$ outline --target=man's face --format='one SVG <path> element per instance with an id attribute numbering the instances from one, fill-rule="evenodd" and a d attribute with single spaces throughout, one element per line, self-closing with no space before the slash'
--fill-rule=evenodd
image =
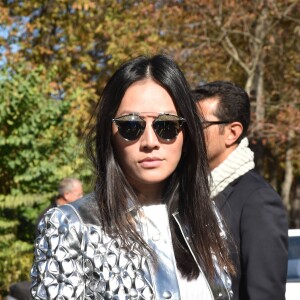
<path id="1" fill-rule="evenodd" d="M 65 197 L 67 200 L 67 202 L 72 202 L 82 197 L 83 195 L 83 189 L 81 183 L 77 182 L 74 182 L 72 191 L 65 193 Z"/>
<path id="2" fill-rule="evenodd" d="M 228 150 L 225 143 L 226 137 L 226 131 L 224 127 L 227 125 L 209 124 L 204 124 L 203 126 L 205 135 L 207 151 L 210 169 L 212 170 L 224 161 L 228 155 Z M 219 100 L 215 98 L 210 98 L 205 100 L 198 102 L 198 108 L 202 111 L 205 121 L 222 121 L 217 118 L 214 114 L 216 110 Z"/>

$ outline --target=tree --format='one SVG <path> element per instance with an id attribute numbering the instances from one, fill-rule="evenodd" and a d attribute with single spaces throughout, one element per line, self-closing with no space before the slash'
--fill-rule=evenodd
<path id="1" fill-rule="evenodd" d="M 57 190 L 57 183 L 64 177 L 76 174 L 78 178 L 78 171 L 84 166 L 79 142 L 76 133 L 76 114 L 69 115 L 73 111 L 72 101 L 80 95 L 80 90 L 75 90 L 71 93 L 62 93 L 51 77 L 55 77 L 55 70 L 47 71 L 42 67 L 32 70 L 30 64 L 23 64 L 12 69 L 7 67 L 0 70 L 0 154 L 1 158 L 0 165 L 0 271 L 2 275 L 0 281 L 0 293 L 7 289 L 11 282 L 28 278 L 30 262 L 32 255 L 35 222 L 42 205 L 46 205 Z M 80 178 L 88 175 L 81 171 Z"/>

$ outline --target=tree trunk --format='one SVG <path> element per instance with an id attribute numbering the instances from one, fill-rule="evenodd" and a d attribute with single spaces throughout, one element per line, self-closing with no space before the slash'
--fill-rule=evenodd
<path id="1" fill-rule="evenodd" d="M 264 80 L 264 76 L 263 57 L 262 60 L 260 64 L 258 65 L 259 69 L 257 73 L 257 84 L 256 103 L 256 124 L 258 132 L 260 133 L 264 126 L 265 114 L 265 105 Z"/>
<path id="2" fill-rule="evenodd" d="M 248 78 L 245 87 L 245 89 L 249 95 L 252 105 L 253 105 L 252 110 L 254 114 L 254 119 L 252 122 L 254 126 L 253 131 L 256 142 L 256 150 L 255 155 L 256 167 L 257 171 L 263 175 L 264 155 L 264 145 L 262 139 L 262 130 L 264 129 L 265 115 L 265 107 L 264 72 L 264 64 L 265 54 L 263 48 L 265 36 L 265 33 L 269 25 L 268 18 L 268 10 L 265 8 L 259 16 L 255 30 L 255 39 L 253 42 L 253 54 L 251 70 L 248 75 Z"/>
<path id="3" fill-rule="evenodd" d="M 282 184 L 282 191 L 281 193 L 283 202 L 289 213 L 291 209 L 290 197 L 290 193 L 293 180 L 293 166 L 292 162 L 293 150 L 292 146 L 293 140 L 295 137 L 295 133 L 293 129 L 290 129 L 288 133 L 288 139 L 286 155 L 285 162 L 285 173 L 284 180 Z"/>

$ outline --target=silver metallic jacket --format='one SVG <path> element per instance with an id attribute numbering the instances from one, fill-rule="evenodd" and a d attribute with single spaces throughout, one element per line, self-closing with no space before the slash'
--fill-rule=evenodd
<path id="1" fill-rule="evenodd" d="M 120 238 L 108 236 L 102 229 L 97 212 L 97 204 L 92 196 L 87 196 L 71 204 L 49 210 L 39 224 L 39 235 L 35 241 L 35 258 L 31 272 L 32 282 L 31 291 L 33 299 L 96 299 L 143 299 L 147 300 L 154 299 L 181 299 L 176 272 L 176 263 L 173 250 L 167 210 L 165 205 L 156 205 L 139 208 L 139 212 L 132 210 L 131 213 L 139 227 L 140 234 L 157 255 L 157 265 L 153 264 L 150 258 L 138 251 L 138 247 L 134 242 L 129 250 L 123 246 Z M 227 273 L 216 266 L 216 278 L 207 283 L 215 299 L 231 299 L 231 281 Z M 189 241 L 189 237 L 180 221 L 179 215 L 174 213 L 174 217 L 180 228 L 184 238 L 201 272 L 200 263 Z"/>

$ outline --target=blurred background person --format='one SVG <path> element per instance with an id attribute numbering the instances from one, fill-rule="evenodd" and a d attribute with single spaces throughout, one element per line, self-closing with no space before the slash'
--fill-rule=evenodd
<path id="1" fill-rule="evenodd" d="M 56 198 L 55 202 L 57 206 L 63 205 L 74 201 L 82 197 L 83 195 L 83 189 L 82 182 L 79 180 L 75 178 L 64 178 L 60 183 L 58 187 L 58 194 Z"/>
<path id="2" fill-rule="evenodd" d="M 12 283 L 9 289 L 9 295 L 5 297 L 5 300 L 29 300 L 30 298 L 30 282 L 28 281 L 24 281 L 20 282 Z"/>
<path id="3" fill-rule="evenodd" d="M 58 188 L 58 193 L 53 199 L 50 205 L 44 209 L 37 219 L 37 223 L 36 230 L 39 223 L 45 213 L 51 208 L 59 206 L 70 203 L 82 197 L 83 195 L 83 186 L 82 182 L 78 179 L 74 178 L 65 178 L 59 183 Z M 36 233 L 37 235 L 37 230 Z"/>

